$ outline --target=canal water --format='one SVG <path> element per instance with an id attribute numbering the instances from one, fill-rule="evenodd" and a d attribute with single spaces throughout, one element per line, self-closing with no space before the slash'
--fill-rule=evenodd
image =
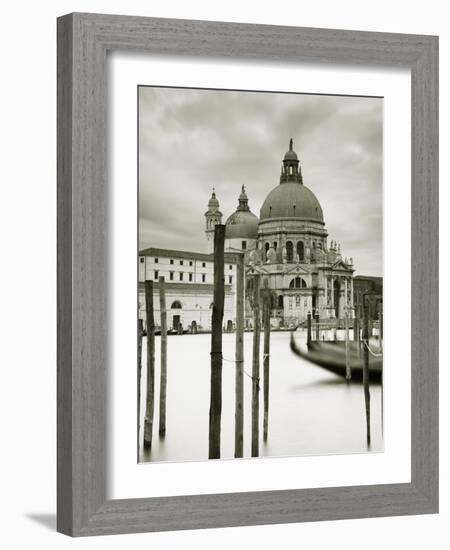
<path id="1" fill-rule="evenodd" d="M 366 438 L 365 407 L 363 387 L 360 383 L 347 384 L 343 379 L 294 355 L 289 346 L 290 332 L 272 332 L 271 337 L 269 418 L 268 440 L 264 443 L 262 436 L 263 401 L 262 380 L 263 367 L 261 347 L 260 438 L 260 456 L 274 457 L 379 452 L 383 450 L 381 392 L 381 385 L 371 385 L 371 448 L 367 449 Z M 145 337 L 143 341 L 143 363 L 141 389 L 140 461 L 195 461 L 208 459 L 208 441 L 210 382 L 210 334 L 168 336 L 166 437 L 161 440 L 158 435 L 160 337 L 156 336 L 155 393 L 155 412 L 152 450 L 147 453 L 143 451 L 142 441 L 145 406 L 146 368 Z M 221 458 L 234 458 L 234 408 L 235 366 L 234 362 L 235 334 L 223 334 L 223 354 Z M 251 378 L 244 374 L 244 457 L 251 457 Z M 252 362 L 252 332 L 245 333 L 245 371 L 250 375 Z M 301 346 L 307 337 L 304 332 L 296 332 L 295 338 Z"/>

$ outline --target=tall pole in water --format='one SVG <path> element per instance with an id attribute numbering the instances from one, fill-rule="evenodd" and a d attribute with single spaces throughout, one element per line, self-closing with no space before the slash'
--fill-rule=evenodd
<path id="1" fill-rule="evenodd" d="M 244 416 L 243 404 L 244 392 L 244 383 L 243 379 L 244 371 L 244 311 L 245 289 L 244 254 L 239 254 L 237 258 L 236 291 L 236 340 L 235 359 L 236 359 L 235 376 L 235 458 L 243 458 L 243 438 Z"/>
<path id="2" fill-rule="evenodd" d="M 160 389 L 159 418 L 159 436 L 164 438 L 166 431 L 166 406 L 167 384 L 167 317 L 165 293 L 165 278 L 161 275 L 159 278 L 159 298 L 160 302 L 161 336 L 161 350 Z"/>
<path id="3" fill-rule="evenodd" d="M 221 417 L 222 407 L 222 328 L 224 308 L 224 249 L 225 225 L 218 224 L 215 226 L 214 241 L 214 293 L 212 313 L 211 356 L 211 373 L 210 396 L 209 425 L 209 458 L 212 459 L 220 458 Z"/>
<path id="4" fill-rule="evenodd" d="M 370 447 L 371 440 L 370 417 L 370 405 L 369 372 L 369 319 L 368 308 L 364 298 L 364 321 L 363 344 L 363 382 L 365 402 L 366 421 L 367 439 L 367 443 Z"/>
<path id="5" fill-rule="evenodd" d="M 270 334 L 271 326 L 270 328 L 271 305 L 270 292 L 267 278 L 264 281 L 264 354 L 263 358 L 264 380 L 264 409 L 263 432 L 264 441 L 267 441 L 268 433 L 269 398 L 269 387 L 270 365 Z"/>
<path id="6" fill-rule="evenodd" d="M 140 425 L 141 411 L 141 388 L 142 366 L 142 349 L 143 327 L 143 320 L 138 318 L 138 368 L 137 391 L 137 396 L 138 402 L 137 406 L 138 424 L 138 448 L 139 446 L 139 434 L 141 423 Z"/>
<path id="7" fill-rule="evenodd" d="M 259 402 L 260 362 L 260 281 L 260 274 L 254 274 L 253 321 L 253 352 L 252 375 L 252 432 L 251 455 L 253 457 L 259 456 Z"/>
<path id="8" fill-rule="evenodd" d="M 311 314 L 309 311 L 307 314 L 307 345 L 309 348 L 311 341 Z"/>
<path id="9" fill-rule="evenodd" d="M 349 330 L 349 322 L 348 307 L 346 307 L 345 312 L 345 343 L 346 365 L 346 379 L 348 383 L 351 379 L 351 375 L 350 356 Z"/>
<path id="10" fill-rule="evenodd" d="M 155 359 L 155 336 L 154 317 L 153 294 L 153 281 L 145 281 L 145 296 L 146 308 L 147 330 L 147 384 L 146 407 L 144 426 L 144 448 L 150 449 L 152 444 L 153 423 L 154 409 L 154 381 Z"/>
<path id="11" fill-rule="evenodd" d="M 381 298 L 378 303 L 379 305 L 379 351 L 382 356 L 383 350 L 383 302 Z M 382 436 L 384 436 L 384 370 L 384 366 L 382 362 L 381 385 L 381 407 L 382 425 L 381 423 Z"/>
<path id="12" fill-rule="evenodd" d="M 357 315 L 357 311 L 355 309 L 354 328 L 354 333 L 353 337 L 354 341 L 355 341 L 357 354 L 361 353 L 360 352 L 360 326 L 359 319 Z"/>

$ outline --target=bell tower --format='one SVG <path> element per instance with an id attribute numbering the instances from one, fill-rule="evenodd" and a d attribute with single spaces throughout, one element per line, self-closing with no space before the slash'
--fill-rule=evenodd
<path id="1" fill-rule="evenodd" d="M 205 221 L 206 225 L 205 232 L 207 243 L 207 253 L 213 253 L 214 249 L 214 234 L 215 224 L 222 224 L 222 214 L 219 209 L 220 205 L 215 193 L 215 189 L 213 188 L 211 197 L 208 203 L 208 209 L 205 214 Z"/>

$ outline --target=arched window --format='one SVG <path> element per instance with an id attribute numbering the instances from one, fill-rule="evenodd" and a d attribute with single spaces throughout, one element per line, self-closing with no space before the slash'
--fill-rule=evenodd
<path id="1" fill-rule="evenodd" d="M 304 260 L 304 244 L 302 241 L 298 241 L 300 242 L 297 242 L 297 254 L 299 258 L 300 262 Z"/>
<path id="2" fill-rule="evenodd" d="M 265 245 L 265 253 L 267 256 L 268 249 L 269 251 L 270 246 L 269 242 L 266 242 Z"/>
<path id="3" fill-rule="evenodd" d="M 293 261 L 293 244 L 291 241 L 287 241 L 286 244 L 286 255 L 288 263 Z"/>
<path id="4" fill-rule="evenodd" d="M 283 309 L 283 295 L 279 295 L 278 298 L 278 307 L 279 309 Z"/>
<path id="5" fill-rule="evenodd" d="M 182 307 L 182 305 L 180 301 L 176 300 L 172 303 L 171 308 L 172 309 L 181 309 Z"/>
<path id="6" fill-rule="evenodd" d="M 290 284 L 290 288 L 306 288 L 307 286 L 307 285 L 304 279 L 300 277 L 296 277 L 296 278 L 291 280 Z"/>
<path id="7" fill-rule="evenodd" d="M 277 249 L 277 244 L 278 244 L 276 240 L 275 242 L 274 240 L 273 245 L 275 252 Z"/>

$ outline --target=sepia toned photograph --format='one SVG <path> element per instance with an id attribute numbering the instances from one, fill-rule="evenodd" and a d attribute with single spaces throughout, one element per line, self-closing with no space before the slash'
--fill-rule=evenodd
<path id="1" fill-rule="evenodd" d="M 383 402 L 383 98 L 292 93 L 138 86 L 138 173 L 139 247 L 137 257 L 138 293 L 138 382 L 137 441 L 139 462 L 170 462 L 383 452 Z"/>

